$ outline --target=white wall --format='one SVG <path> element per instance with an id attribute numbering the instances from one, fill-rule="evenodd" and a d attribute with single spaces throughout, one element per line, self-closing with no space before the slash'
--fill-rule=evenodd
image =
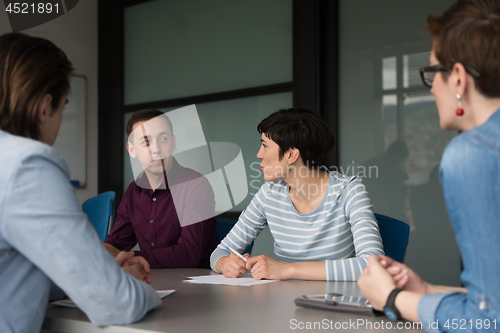
<path id="1" fill-rule="evenodd" d="M 49 22 L 21 32 L 29 35 L 49 39 L 65 52 L 75 68 L 75 74 L 86 76 L 87 80 L 87 150 L 86 154 L 87 184 L 85 188 L 76 191 L 80 203 L 93 196 L 97 195 L 97 160 L 98 130 L 98 94 L 97 83 L 98 75 L 97 71 L 98 67 L 98 0 L 82 0 L 69 12 Z M 3 2 L 0 5 L 0 34 L 12 32 Z"/>

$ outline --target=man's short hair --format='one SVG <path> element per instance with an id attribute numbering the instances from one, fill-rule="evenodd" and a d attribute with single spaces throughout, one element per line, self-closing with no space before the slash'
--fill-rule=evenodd
<path id="1" fill-rule="evenodd" d="M 147 121 L 157 117 L 160 117 L 164 119 L 168 122 L 170 129 L 173 135 L 173 129 L 172 124 L 170 120 L 166 114 L 156 109 L 143 109 L 134 113 L 129 119 L 127 123 L 126 128 L 127 135 L 130 142 L 132 139 L 130 135 L 133 131 L 133 128 L 136 123 L 143 121 Z"/>
<path id="2" fill-rule="evenodd" d="M 289 108 L 291 109 L 283 109 L 275 112 L 260 122 L 257 127 L 259 133 L 263 134 L 279 145 L 279 158 L 282 159 L 286 151 L 292 148 L 298 149 L 304 165 L 311 169 L 320 166 L 326 155 L 335 145 L 335 138 L 333 133 L 325 121 L 317 114 L 309 110 Z"/>

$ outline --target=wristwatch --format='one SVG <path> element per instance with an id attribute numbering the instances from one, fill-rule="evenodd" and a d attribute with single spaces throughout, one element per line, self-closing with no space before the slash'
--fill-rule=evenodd
<path id="1" fill-rule="evenodd" d="M 396 308 L 395 303 L 395 299 L 398 294 L 403 290 L 399 288 L 395 288 L 389 295 L 386 304 L 383 309 L 384 314 L 390 319 L 394 321 L 401 319 L 401 315 L 398 309 Z"/>

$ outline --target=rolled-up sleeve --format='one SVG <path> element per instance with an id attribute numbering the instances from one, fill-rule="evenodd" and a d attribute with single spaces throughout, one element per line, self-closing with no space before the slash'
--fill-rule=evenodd
<path id="1" fill-rule="evenodd" d="M 435 294 L 429 294 L 422 296 L 419 302 L 417 310 L 419 318 L 422 323 L 424 330 L 431 333 L 444 332 L 496 332 L 499 328 L 499 321 L 490 310 L 490 300 L 486 298 L 471 299 L 471 296 L 466 293 L 456 292 L 451 293 Z"/>
<path id="2" fill-rule="evenodd" d="M 437 326 L 432 324 L 436 322 L 436 314 L 437 310 L 443 300 L 447 297 L 454 295 L 461 294 L 454 292 L 452 293 L 438 294 L 428 294 L 423 296 L 420 300 L 418 304 L 417 312 L 420 320 L 423 324 L 423 328 L 428 332 L 441 332 Z"/>

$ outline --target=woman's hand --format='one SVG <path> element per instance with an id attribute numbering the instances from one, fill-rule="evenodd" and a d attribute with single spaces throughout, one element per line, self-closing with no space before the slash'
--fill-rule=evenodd
<path id="1" fill-rule="evenodd" d="M 396 281 L 381 263 L 381 256 L 370 256 L 368 259 L 368 265 L 359 277 L 357 282 L 363 295 L 368 298 L 368 299 L 375 309 L 382 310 L 391 291 L 396 288 Z"/>
<path id="2" fill-rule="evenodd" d="M 386 256 L 379 256 L 380 260 L 379 261 L 382 266 L 389 272 L 396 282 L 398 288 L 414 292 L 421 294 L 425 294 L 429 293 L 429 288 L 430 284 L 421 279 L 414 271 L 404 264 L 398 262 Z"/>
<path id="3" fill-rule="evenodd" d="M 244 260 L 240 258 L 231 251 L 230 256 L 224 257 L 218 260 L 224 259 L 221 269 L 221 271 L 225 277 L 236 278 L 242 275 L 247 273 L 246 264 Z M 243 256 L 248 259 L 250 254 L 244 254 Z"/>
<path id="4" fill-rule="evenodd" d="M 251 270 L 252 277 L 257 280 L 265 279 L 280 280 L 288 280 L 288 264 L 277 261 L 265 255 L 260 255 L 258 256 L 249 258 L 246 264 L 246 268 Z"/>

